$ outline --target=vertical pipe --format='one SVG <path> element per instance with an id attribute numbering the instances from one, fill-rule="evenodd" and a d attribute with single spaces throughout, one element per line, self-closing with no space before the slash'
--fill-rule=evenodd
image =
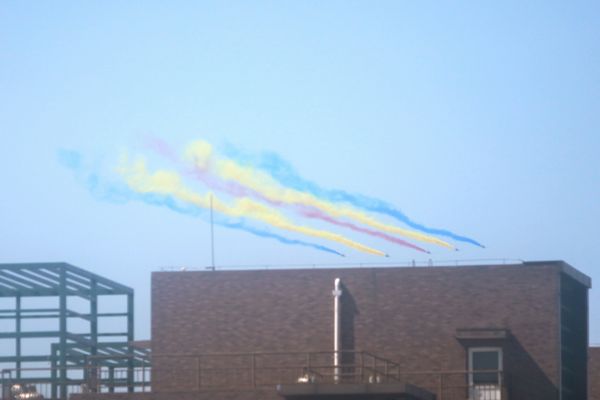
<path id="1" fill-rule="evenodd" d="M 340 319 L 340 315 L 341 309 L 340 300 L 342 293 L 340 286 L 340 279 L 336 278 L 334 282 L 334 289 L 332 293 L 334 297 L 334 380 L 336 383 L 339 381 L 340 373 L 340 353 L 341 349 L 340 342 L 341 334 Z"/>
<path id="2" fill-rule="evenodd" d="M 114 393 L 115 391 L 115 381 L 114 383 L 115 374 L 114 367 L 109 365 L 108 370 L 109 389 L 109 393 Z"/>
<path id="3" fill-rule="evenodd" d="M 19 379 L 21 378 L 21 298 L 20 294 L 17 294 L 15 299 L 16 305 L 15 303 L 16 308 L 15 317 L 15 325 L 16 355 L 15 353 L 16 359 L 16 378 Z"/>
<path id="4" fill-rule="evenodd" d="M 51 348 L 51 398 L 55 400 L 58 396 L 57 385 L 58 376 L 57 372 L 57 362 L 56 345 L 52 343 Z"/>
<path id="5" fill-rule="evenodd" d="M 144 359 L 142 359 L 142 373 L 141 377 L 142 387 L 142 392 L 146 392 L 146 360 Z"/>
<path id="6" fill-rule="evenodd" d="M 97 355 L 98 329 L 98 305 L 97 284 L 96 280 L 92 279 L 90 283 L 90 295 L 89 299 L 90 311 L 90 336 L 92 344 L 91 350 L 90 352 L 93 357 Z"/>
<path id="7" fill-rule="evenodd" d="M 91 346 L 89 350 L 89 354 L 91 358 L 86 360 L 86 367 L 84 371 L 84 377 L 88 383 L 94 382 L 94 385 L 90 385 L 90 390 L 94 386 L 94 392 L 97 386 L 96 381 L 96 369 L 92 367 L 95 366 L 96 362 L 98 338 L 98 306 L 97 283 L 95 279 L 90 279 L 90 292 L 89 297 L 90 317 L 89 321 L 90 327 L 90 334 Z"/>
<path id="8" fill-rule="evenodd" d="M 60 334 L 58 351 L 59 361 L 58 369 L 59 367 L 60 395 L 61 399 L 67 399 L 67 387 L 66 383 L 67 379 L 67 357 L 66 359 L 67 351 L 67 284 L 66 269 L 63 265 L 60 270 L 59 281 L 59 289 L 60 293 L 59 298 L 59 336 Z"/>
<path id="9" fill-rule="evenodd" d="M 128 349 L 127 365 L 127 391 L 130 393 L 134 392 L 134 349 L 133 345 L 134 337 L 134 297 L 133 292 L 127 294 L 127 336 L 128 344 L 127 351 Z"/>

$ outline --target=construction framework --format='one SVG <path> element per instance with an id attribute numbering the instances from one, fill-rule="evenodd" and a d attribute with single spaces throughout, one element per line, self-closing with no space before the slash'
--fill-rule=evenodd
<path id="1" fill-rule="evenodd" d="M 0 309 L 0 320 L 4 320 L 3 326 L 11 326 L 10 319 L 14 329 L 1 329 L 0 339 L 14 343 L 14 353 L 0 357 L 0 364 L 12 366 L 2 370 L 3 394 L 7 392 L 6 382 L 31 383 L 50 385 L 51 399 L 66 399 L 69 385 L 76 385 L 89 381 L 90 367 L 124 368 L 126 372 L 123 384 L 129 392 L 134 390 L 134 368 L 137 364 L 134 346 L 134 289 L 66 263 L 35 263 L 31 264 L 0 264 L 0 298 L 13 298 L 13 306 Z M 100 296 L 116 296 L 119 312 L 99 312 L 98 304 Z M 24 349 L 24 340 L 42 338 L 48 352 L 31 355 L 32 348 Z M 46 327 L 53 325 L 58 330 L 26 330 L 23 325 L 26 320 L 37 320 Z M 45 297 L 41 301 L 51 307 L 25 307 L 27 297 Z M 102 318 L 123 318 L 126 324 L 99 324 Z M 76 298 L 83 299 L 83 306 L 76 311 L 69 304 Z M 101 330 L 102 325 L 121 325 L 119 330 Z M 33 370 L 44 371 L 45 376 L 27 376 Z M 69 330 L 71 325 L 77 325 L 77 333 Z M 32 346 L 34 351 L 42 351 L 36 346 Z M 46 363 L 44 369 L 39 366 Z"/>

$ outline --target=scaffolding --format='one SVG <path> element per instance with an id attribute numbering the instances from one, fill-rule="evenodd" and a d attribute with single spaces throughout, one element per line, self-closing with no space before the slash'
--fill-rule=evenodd
<path id="1" fill-rule="evenodd" d="M 16 382 L 20 385 L 34 384 L 45 384 L 51 386 L 50 395 L 51 399 L 67 399 L 68 387 L 89 381 L 90 368 L 101 369 L 105 367 L 112 372 L 115 368 L 125 370 L 124 378 L 119 381 L 130 392 L 134 390 L 134 367 L 140 365 L 134 346 L 134 294 L 133 289 L 93 273 L 66 263 L 36 263 L 32 264 L 0 264 L 0 298 L 12 298 L 12 306 L 0 308 L 0 319 L 3 323 L 0 338 L 14 345 L 12 353 L 0 356 L 0 363 L 4 366 L 9 364 L 10 368 L 2 368 L 2 398 L 11 398 L 7 393 L 7 382 Z M 99 312 L 99 299 L 103 296 L 114 296 L 111 301 L 117 301 L 117 312 Z M 43 339 L 45 352 L 35 348 L 25 348 L 23 342 L 28 339 Z M 38 327 L 43 324 L 43 329 L 53 325 L 54 330 L 41 330 L 25 329 L 24 324 L 27 320 L 39 320 Z M 119 324 L 100 324 L 103 318 L 122 318 L 125 323 L 115 331 L 114 326 Z M 51 307 L 43 306 L 26 307 L 26 298 L 44 298 L 39 300 Z M 35 370 L 44 371 L 45 376 L 29 376 Z M 70 304 L 80 298 L 80 308 L 76 310 Z M 51 364 L 43 368 L 39 367 L 40 363 Z M 73 325 L 77 326 L 76 332 L 70 330 Z M 101 329 L 106 325 L 109 329 Z"/>

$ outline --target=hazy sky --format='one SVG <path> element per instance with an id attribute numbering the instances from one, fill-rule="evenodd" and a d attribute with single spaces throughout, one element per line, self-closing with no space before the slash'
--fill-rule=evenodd
<path id="1" fill-rule="evenodd" d="M 119 204 L 97 200 L 57 159 L 59 149 L 71 149 L 95 160 L 109 160 L 125 148 L 135 155 L 147 135 L 162 138 L 179 150 L 199 137 L 218 146 L 230 143 L 250 153 L 273 151 L 292 164 L 301 175 L 322 185 L 388 200 L 418 222 L 463 234 L 486 244 L 486 249 L 461 244 L 459 253 L 437 248 L 430 256 L 334 227 L 329 229 L 383 249 L 391 255 L 385 262 L 468 259 L 563 259 L 600 283 L 600 160 L 600 2 L 404 2 L 400 1 L 160 2 L 33 2 L 3 1 L 0 5 L 0 177 L 0 262 L 66 261 L 135 288 L 137 338 L 150 337 L 150 273 L 166 266 L 204 267 L 210 263 L 210 226 L 203 220 L 137 202 Z M 306 248 L 290 246 L 219 226 L 215 228 L 216 265 L 378 263 L 383 259 L 349 250 L 345 259 Z M 600 291 L 591 290 L 591 342 L 600 342 Z"/>

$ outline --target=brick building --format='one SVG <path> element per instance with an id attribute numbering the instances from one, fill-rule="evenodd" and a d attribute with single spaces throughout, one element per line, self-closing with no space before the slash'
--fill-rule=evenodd
<path id="1" fill-rule="evenodd" d="M 564 262 L 552 261 L 517 264 L 451 267 L 155 272 L 152 277 L 152 392 L 136 394 L 81 395 L 80 398 L 165 400 L 169 399 L 244 400 L 393 399 L 582 400 L 587 398 L 588 290 L 591 284 L 590 279 Z M 339 352 L 334 354 L 334 282 L 338 277 L 341 281 L 338 313 L 339 333 Z"/>
<path id="2" fill-rule="evenodd" d="M 600 400 L 600 347 L 590 347 L 588 353 L 588 383 L 589 387 L 588 400 Z"/>

